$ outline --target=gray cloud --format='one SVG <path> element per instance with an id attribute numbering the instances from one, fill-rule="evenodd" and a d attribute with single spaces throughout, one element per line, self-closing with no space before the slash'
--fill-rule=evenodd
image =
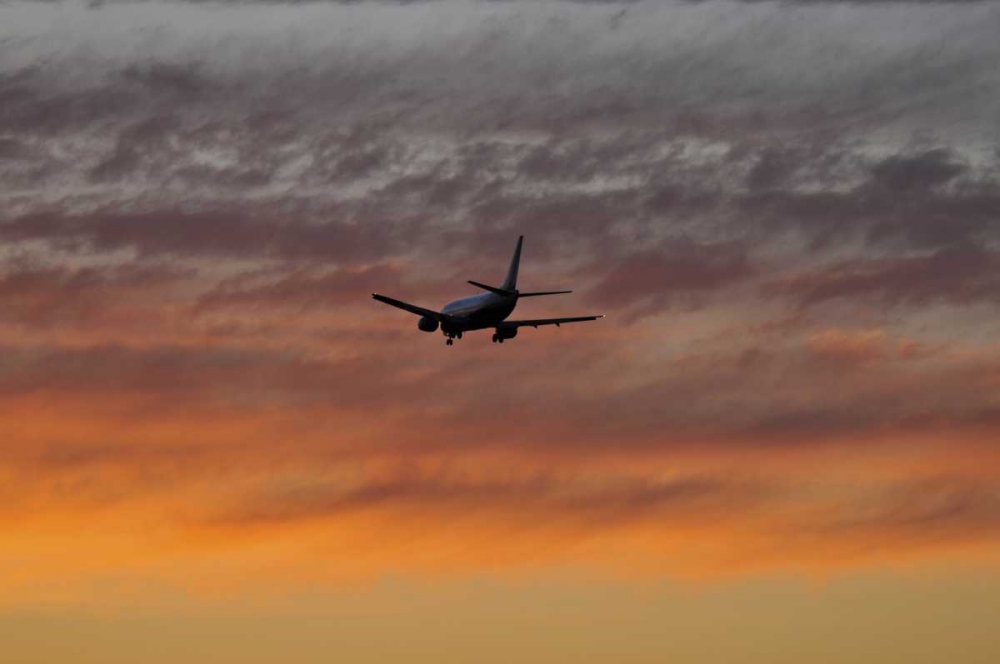
<path id="1" fill-rule="evenodd" d="M 708 292 L 721 290 L 747 281 L 755 274 L 756 268 L 750 264 L 744 247 L 732 243 L 704 244 L 681 239 L 663 247 L 655 248 L 622 257 L 615 265 L 602 264 L 600 268 L 605 274 L 588 295 L 589 300 L 606 307 L 618 308 L 638 304 L 642 310 L 655 311 L 669 307 L 679 299 L 686 299 L 688 304 L 697 300 L 691 300 Z"/>
<path id="2" fill-rule="evenodd" d="M 219 206 L 217 210 L 194 211 L 161 208 L 146 212 L 99 211 L 85 214 L 43 213 L 25 215 L 0 226 L 0 236 L 9 242 L 44 240 L 59 248 L 76 251 L 106 252 L 129 249 L 143 256 L 170 254 L 182 257 L 214 256 L 229 257 L 273 257 L 305 260 L 324 259 L 349 262 L 391 253 L 393 245 L 401 240 L 393 237 L 404 233 L 411 237 L 420 232 L 417 223 L 402 229 L 396 224 L 326 222 L 308 223 L 280 220 L 250 210 L 251 206 L 238 204 L 233 206 Z M 336 209 L 327 211 L 330 216 L 336 216 Z M 295 215 L 289 210 L 283 214 Z"/>
<path id="3" fill-rule="evenodd" d="M 62 264 L 123 261 L 151 269 L 169 260 L 209 267 L 185 278 L 186 291 L 177 301 L 154 294 L 182 311 L 171 327 L 182 338 L 238 345 L 206 356 L 170 345 L 156 352 L 116 346 L 25 359 L 38 383 L 19 373 L 8 389 L 81 388 L 89 371 L 109 390 L 115 383 L 155 391 L 157 382 L 142 383 L 128 366 L 169 385 L 206 385 L 220 393 L 249 373 L 272 381 L 253 401 L 285 392 L 293 400 L 342 398 L 346 404 L 405 397 L 429 407 L 420 388 L 400 377 L 399 355 L 365 345 L 362 322 L 372 327 L 371 337 L 388 321 L 417 335 L 407 315 L 376 308 L 365 300 L 372 289 L 432 304 L 466 292 L 464 280 L 502 274 L 514 236 L 527 235 L 524 284 L 574 287 L 582 298 L 524 304 L 539 314 L 596 305 L 614 315 L 603 328 L 562 337 L 561 358 L 525 339 L 524 355 L 503 367 L 488 366 L 481 355 L 449 359 L 456 378 L 450 410 L 441 420 L 504 417 L 522 408 L 534 424 L 548 423 L 554 414 L 586 421 L 607 441 L 627 412 L 627 428 L 646 434 L 674 426 L 782 435 L 858 432 L 926 416 L 966 422 L 992 405 L 985 396 L 966 412 L 946 398 L 938 408 L 916 399 L 911 410 L 893 403 L 878 390 L 901 387 L 905 371 L 886 368 L 885 385 L 868 386 L 855 365 L 839 372 L 803 357 L 800 338 L 829 325 L 886 327 L 902 336 L 913 333 L 910 317 L 932 318 L 938 307 L 995 306 L 1000 199 L 996 148 L 1000 15 L 988 5 L 938 6 L 937 3 L 306 3 L 295 7 L 222 5 L 210 9 L 185 3 L 112 4 L 96 10 L 14 3 L 0 9 L 0 236 L 7 251 L 39 257 L 34 272 L 4 277 L 5 321 L 85 326 L 80 307 L 108 308 L 104 293 L 122 280 L 77 286 L 90 272 Z M 543 361 L 563 382 L 597 360 L 573 339 L 596 342 L 609 365 L 593 369 L 615 387 L 591 399 L 550 396 L 561 386 L 522 378 Z M 771 337 L 752 335 L 719 352 L 704 352 L 705 339 L 764 317 L 800 316 L 802 328 Z M 385 362 L 357 362 L 346 375 L 314 356 L 319 339 L 337 352 L 385 353 Z M 807 379 L 835 382 L 869 400 L 824 404 Z M 942 322 L 933 332 L 943 343 L 972 343 L 963 320 Z M 328 330 L 295 331 L 289 307 L 325 318 Z M 345 375 L 367 376 L 354 393 L 332 387 Z M 967 367 L 941 370 L 943 386 Z M 487 386 L 513 381 L 524 393 Z M 783 390 L 781 375 L 804 377 Z M 418 366 L 436 377 L 435 361 Z M 65 375 L 77 365 L 79 385 Z"/>
<path id="4" fill-rule="evenodd" d="M 829 300 L 867 298 L 893 305 L 906 304 L 921 306 L 943 302 L 962 304 L 977 301 L 995 303 L 1000 302 L 1000 259 L 995 253 L 985 252 L 973 247 L 962 249 L 939 250 L 930 254 L 919 256 L 847 261 L 786 278 L 772 284 L 768 290 L 791 295 L 800 306 L 816 306 Z"/>

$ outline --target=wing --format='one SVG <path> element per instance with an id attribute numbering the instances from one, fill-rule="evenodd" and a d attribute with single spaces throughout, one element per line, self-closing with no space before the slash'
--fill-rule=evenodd
<path id="1" fill-rule="evenodd" d="M 448 316 L 439 312 L 424 308 L 391 298 L 375 293 L 372 294 L 373 299 L 420 316 L 424 316 L 441 322 L 449 318 Z"/>
<path id="2" fill-rule="evenodd" d="M 501 323 L 499 327 L 512 327 L 516 328 L 523 327 L 536 327 L 547 325 L 554 325 L 558 326 L 565 323 L 571 323 L 597 320 L 603 318 L 603 314 L 602 315 L 589 316 L 545 319 L 517 320 L 512 320 Z"/>

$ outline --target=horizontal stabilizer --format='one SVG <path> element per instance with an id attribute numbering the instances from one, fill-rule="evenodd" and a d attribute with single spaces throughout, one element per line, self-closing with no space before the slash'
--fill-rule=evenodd
<path id="1" fill-rule="evenodd" d="M 571 293 L 571 290 L 559 290 L 557 291 L 528 292 L 523 292 L 519 293 L 519 297 L 529 297 L 550 295 Z"/>
<path id="2" fill-rule="evenodd" d="M 470 280 L 467 282 L 479 288 L 495 293 L 499 295 L 508 296 L 513 296 L 517 292 L 491 286 L 481 283 L 474 281 Z"/>

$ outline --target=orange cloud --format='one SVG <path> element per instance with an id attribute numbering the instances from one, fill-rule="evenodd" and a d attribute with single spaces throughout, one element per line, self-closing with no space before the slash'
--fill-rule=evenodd
<path id="1" fill-rule="evenodd" d="M 995 427 L 839 440 L 808 447 L 692 436 L 670 448 L 630 441 L 621 448 L 550 444 L 562 426 L 544 425 L 522 440 L 507 432 L 509 444 L 469 445 L 470 427 L 411 432 L 420 412 L 374 421 L 365 413 L 326 404 L 276 404 L 263 408 L 237 400 L 225 406 L 211 390 L 162 409 L 147 396 L 56 391 L 6 399 L 0 412 L 5 429 L 0 525 L 3 594 L 7 602 L 28 603 L 41 599 L 87 601 L 93 580 L 108 577 L 154 581 L 191 592 L 231 594 L 292 585 L 338 584 L 398 573 L 439 576 L 575 567 L 606 575 L 701 578 L 783 570 L 817 574 L 858 566 L 894 564 L 954 555 L 993 559 L 1000 536 L 1000 496 L 996 482 L 1000 458 L 991 443 Z M 49 416 L 57 402 L 59 418 Z"/>

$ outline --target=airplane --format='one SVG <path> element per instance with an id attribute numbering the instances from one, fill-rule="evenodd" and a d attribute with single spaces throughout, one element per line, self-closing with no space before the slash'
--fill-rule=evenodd
<path id="1" fill-rule="evenodd" d="M 506 340 L 516 337 L 520 328 L 553 325 L 597 320 L 605 316 L 599 315 L 543 319 L 507 320 L 520 298 L 570 293 L 570 290 L 530 292 L 518 292 L 516 285 L 524 235 L 517 242 L 505 281 L 499 288 L 470 280 L 469 283 L 488 292 L 455 300 L 445 305 L 440 312 L 424 308 L 376 293 L 372 294 L 373 299 L 420 316 L 417 326 L 422 332 L 433 333 L 439 329 L 447 339 L 446 344 L 450 346 L 466 332 L 483 329 L 494 328 L 493 343 L 502 343 Z"/>

